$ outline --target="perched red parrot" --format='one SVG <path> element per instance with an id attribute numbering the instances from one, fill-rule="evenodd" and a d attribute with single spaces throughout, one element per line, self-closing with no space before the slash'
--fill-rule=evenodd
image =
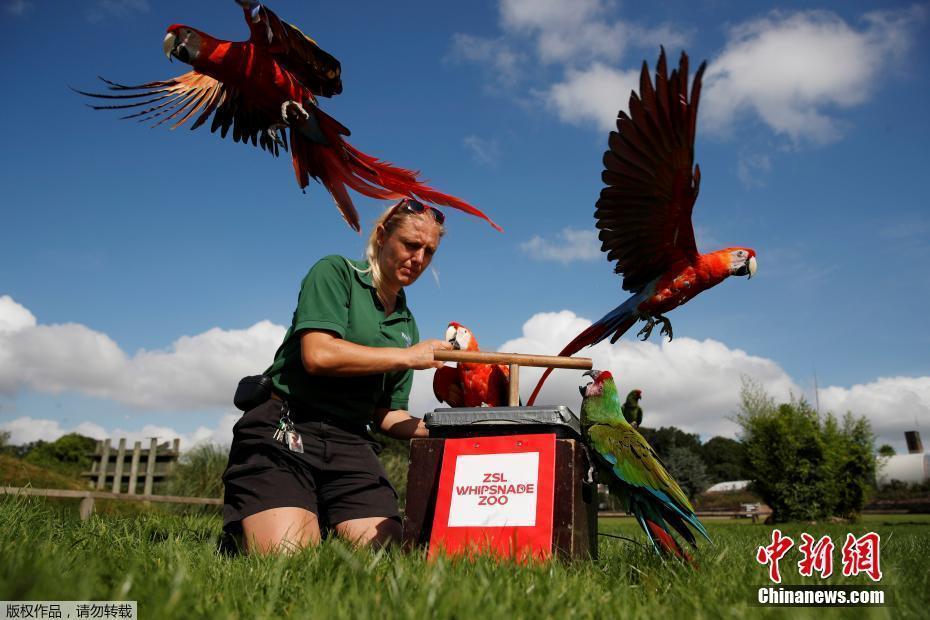
<path id="1" fill-rule="evenodd" d="M 460 363 L 455 367 L 447 366 L 437 369 L 433 382 L 434 393 L 437 399 L 454 407 L 506 406 L 508 402 L 509 381 L 510 375 L 508 366 L 500 364 Z M 446 340 L 451 343 L 456 350 L 479 351 L 477 340 L 468 328 L 456 322 L 450 322 L 446 332 Z"/>
<path id="2" fill-rule="evenodd" d="M 695 76 L 689 100 L 688 93 L 688 56 L 682 52 L 678 68 L 668 77 L 665 52 L 662 48 L 658 62 L 654 88 L 645 61 L 641 71 L 640 94 L 632 93 L 629 102 L 630 116 L 620 110 L 617 123 L 618 131 L 609 133 L 609 148 L 604 155 L 603 188 L 596 206 L 595 217 L 600 241 L 609 261 L 617 261 L 615 272 L 623 275 L 623 289 L 634 293 L 625 302 L 594 323 L 565 346 L 559 355 L 571 355 L 608 337 L 614 342 L 639 320 L 647 322 L 638 335 L 648 338 L 657 322 L 663 325 L 661 332 L 672 339 L 672 326 L 665 314 L 732 275 L 752 277 L 756 271 L 755 251 L 748 248 L 732 247 L 701 255 L 696 248 L 691 214 L 699 190 L 700 170 L 694 163 L 694 145 L 701 80 L 706 64 L 702 63 Z M 546 369 L 528 401 L 532 405 L 551 369 Z"/>
<path id="3" fill-rule="evenodd" d="M 156 121 L 155 126 L 175 119 L 172 130 L 197 115 L 190 129 L 197 129 L 213 114 L 211 132 L 218 130 L 225 138 L 231 126 L 235 142 L 248 142 L 278 156 L 279 147 L 286 149 L 285 132 L 287 128 L 293 164 L 299 186 L 304 189 L 312 176 L 327 188 L 345 220 L 356 232 L 360 230 L 359 217 L 346 187 L 372 198 L 393 200 L 408 197 L 456 208 L 484 219 L 497 229 L 502 230 L 482 212 L 461 199 L 437 191 L 417 179 L 417 172 L 403 169 L 359 151 L 342 138 L 351 132 L 317 106 L 316 96 L 328 97 L 342 92 L 340 63 L 295 27 L 281 20 L 269 9 L 255 2 L 236 0 L 243 6 L 252 37 L 246 42 L 223 41 L 185 25 L 170 25 L 163 46 L 166 54 L 192 66 L 193 70 L 172 79 L 130 86 L 103 80 L 115 94 L 79 93 L 103 99 L 143 99 L 132 103 L 92 106 L 96 109 L 123 109 L 147 106 L 142 110 L 124 117 Z"/>

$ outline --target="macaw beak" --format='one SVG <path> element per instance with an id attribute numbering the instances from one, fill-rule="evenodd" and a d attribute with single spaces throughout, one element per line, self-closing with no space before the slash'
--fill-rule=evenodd
<path id="1" fill-rule="evenodd" d="M 593 369 L 584 373 L 583 372 L 583 376 L 592 378 L 596 380 L 601 371 Z M 587 396 L 586 392 L 588 387 L 593 384 L 593 381 L 585 384 L 579 387 L 579 391 L 582 397 L 586 397 Z"/>
<path id="2" fill-rule="evenodd" d="M 452 345 L 454 350 L 460 350 L 461 347 L 456 338 L 457 334 L 457 329 L 453 326 L 448 326 L 445 336 L 447 341 Z"/>
<path id="3" fill-rule="evenodd" d="M 748 276 L 749 279 L 755 274 L 757 269 L 757 265 L 755 257 L 751 256 L 748 260 L 741 264 L 733 275 L 740 276 Z"/>
<path id="4" fill-rule="evenodd" d="M 163 50 L 166 55 L 171 62 L 172 60 L 172 53 L 175 47 L 177 39 L 177 35 L 173 32 L 168 32 L 165 37 L 163 41 Z"/>

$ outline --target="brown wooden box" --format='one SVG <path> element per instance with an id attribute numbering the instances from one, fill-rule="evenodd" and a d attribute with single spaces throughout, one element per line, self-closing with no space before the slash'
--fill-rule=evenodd
<path id="1" fill-rule="evenodd" d="M 566 560 L 597 558 L 597 503 L 596 485 L 585 482 L 589 466 L 587 456 L 580 442 L 574 439 L 556 439 L 553 529 L 553 551 L 556 556 Z M 440 474 L 445 438 L 411 439 L 407 486 L 407 496 L 404 520 L 404 548 L 409 549 L 429 544 Z"/>

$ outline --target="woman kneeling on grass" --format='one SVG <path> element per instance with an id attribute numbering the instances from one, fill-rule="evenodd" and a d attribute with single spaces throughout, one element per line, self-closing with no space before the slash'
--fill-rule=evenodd
<path id="1" fill-rule="evenodd" d="M 376 455 L 367 427 L 370 422 L 390 437 L 405 439 L 429 435 L 422 421 L 406 412 L 414 370 L 442 367 L 433 357 L 433 350 L 452 348 L 442 340 L 419 341 L 417 325 L 406 303 L 404 288 L 416 281 L 430 263 L 444 232 L 442 212 L 407 198 L 385 211 L 369 236 L 365 262 L 332 255 L 317 261 L 303 281 L 292 323 L 266 375 L 273 378 L 272 398 L 245 413 L 235 426 L 228 466 L 225 473 L 224 530 L 243 535 L 246 551 L 262 553 L 291 550 L 319 543 L 322 525 L 354 543 L 383 545 L 400 540 L 401 528 L 396 495 Z"/>

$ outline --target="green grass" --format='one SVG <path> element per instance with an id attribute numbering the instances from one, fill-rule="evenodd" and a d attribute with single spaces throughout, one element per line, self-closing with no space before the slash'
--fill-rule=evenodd
<path id="1" fill-rule="evenodd" d="M 6 454 L 0 454 L 0 484 L 7 486 L 30 486 L 36 488 L 84 489 L 88 487 L 87 483 L 76 476 L 71 476 L 56 472 L 44 467 L 30 463 Z"/>
<path id="2" fill-rule="evenodd" d="M 37 499 L 6 497 L 0 503 L 0 600 L 138 600 L 141 617 L 299 618 L 418 617 L 506 619 L 633 617 L 666 619 L 684 617 L 712 618 L 773 617 L 925 617 L 930 585 L 930 517 L 914 515 L 869 518 L 858 524 L 790 525 L 781 529 L 794 537 L 803 531 L 819 536 L 828 533 L 840 541 L 848 530 L 858 534 L 874 529 L 882 535 L 883 585 L 892 592 L 894 607 L 847 610 L 753 607 L 755 589 L 767 583 L 766 569 L 754 561 L 755 547 L 768 542 L 772 527 L 741 521 L 707 523 L 716 545 L 701 545 L 699 571 L 673 562 L 663 563 L 638 545 L 618 539 L 600 538 L 601 558 L 594 562 L 552 563 L 522 567 L 485 558 L 473 562 L 441 560 L 428 563 L 421 553 L 354 551 L 337 541 L 327 541 L 318 548 L 283 557 L 225 557 L 215 552 L 220 523 L 218 515 L 179 515 L 154 512 L 135 516 L 101 515 L 81 523 L 75 514 Z M 642 540 L 636 524 L 626 518 L 604 520 L 601 530 Z M 821 583 L 798 577 L 794 549 L 781 565 L 787 583 Z M 828 584 L 869 584 L 867 577 L 847 578 L 833 576 Z"/>

